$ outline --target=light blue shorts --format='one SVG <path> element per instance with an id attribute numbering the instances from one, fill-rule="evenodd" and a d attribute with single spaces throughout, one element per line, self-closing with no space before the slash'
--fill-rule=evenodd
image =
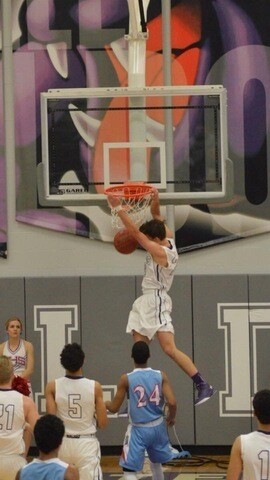
<path id="1" fill-rule="evenodd" d="M 124 468 L 137 472 L 142 471 L 145 457 L 145 451 L 147 451 L 149 458 L 152 463 L 165 463 L 173 458 L 173 456 L 165 422 L 163 421 L 159 425 L 153 426 L 137 426 L 129 425 L 125 436 L 123 448 L 119 464 Z"/>

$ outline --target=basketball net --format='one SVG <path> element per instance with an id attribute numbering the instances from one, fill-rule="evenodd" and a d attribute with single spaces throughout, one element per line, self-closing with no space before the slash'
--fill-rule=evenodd
<path id="1" fill-rule="evenodd" d="M 147 210 L 150 204 L 152 196 L 153 187 L 142 182 L 134 183 L 127 183 L 120 185 L 109 187 L 105 190 L 105 194 L 110 194 L 116 196 L 120 200 L 122 208 L 135 224 L 139 226 L 144 222 L 146 218 Z M 113 228 L 119 229 L 123 229 L 123 224 L 118 214 L 116 209 L 112 208 L 111 211 L 112 220 L 112 224 Z"/>

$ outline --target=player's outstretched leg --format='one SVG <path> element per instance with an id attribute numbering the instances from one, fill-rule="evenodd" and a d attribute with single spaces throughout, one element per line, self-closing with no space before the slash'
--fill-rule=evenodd
<path id="1" fill-rule="evenodd" d="M 211 398 L 217 391 L 202 377 L 197 368 L 192 361 L 189 356 L 184 353 L 177 348 L 174 341 L 174 335 L 170 332 L 157 331 L 157 336 L 160 344 L 163 350 L 187 375 L 191 377 L 196 387 L 197 391 L 197 397 L 195 401 L 195 405 L 197 406 L 205 402 Z"/>

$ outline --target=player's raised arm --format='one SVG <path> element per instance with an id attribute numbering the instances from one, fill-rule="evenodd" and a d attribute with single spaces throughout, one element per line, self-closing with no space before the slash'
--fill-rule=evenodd
<path id="1" fill-rule="evenodd" d="M 124 209 L 121 207 L 121 203 L 119 198 L 113 195 L 108 195 L 108 201 L 111 208 L 116 208 L 118 209 L 117 213 L 121 219 L 125 227 L 143 248 L 151 254 L 160 265 L 166 266 L 167 262 L 167 257 L 165 252 L 163 248 L 157 243 L 151 240 L 148 236 L 143 233 L 126 213 Z"/>
<path id="2" fill-rule="evenodd" d="M 155 188 L 153 188 L 153 192 L 152 192 L 150 208 L 151 214 L 153 218 L 158 220 L 163 221 L 166 229 L 166 237 L 171 238 L 173 238 L 173 233 L 168 227 L 166 224 L 165 218 L 161 215 L 160 207 L 159 194 L 158 190 Z"/>

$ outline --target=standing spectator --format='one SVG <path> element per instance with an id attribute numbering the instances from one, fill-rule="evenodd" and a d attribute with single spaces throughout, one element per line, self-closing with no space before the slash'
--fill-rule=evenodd
<path id="1" fill-rule="evenodd" d="M 97 381 L 91 380 L 83 376 L 82 368 L 84 363 L 85 355 L 81 347 L 76 342 L 65 346 L 61 353 L 60 357 L 61 365 L 66 369 L 66 375 L 48 383 L 46 387 L 46 399 L 47 413 L 56 414 L 64 421 L 66 433 L 59 452 L 59 458 L 65 462 L 73 464 L 78 467 L 81 480 L 87 480 L 100 479 L 102 476 L 100 465 L 100 445 L 96 435 L 97 427 L 102 428 L 106 426 L 108 421 L 106 409 L 103 399 L 103 394 L 101 386 Z"/>
<path id="2" fill-rule="evenodd" d="M 5 328 L 8 336 L 8 340 L 0 344 L 0 355 L 4 355 L 10 358 L 13 364 L 14 374 L 27 379 L 31 391 L 30 377 L 33 373 L 34 369 L 34 349 L 32 343 L 21 338 L 23 327 L 21 320 L 18 317 L 14 316 L 8 319 L 5 323 Z"/>

